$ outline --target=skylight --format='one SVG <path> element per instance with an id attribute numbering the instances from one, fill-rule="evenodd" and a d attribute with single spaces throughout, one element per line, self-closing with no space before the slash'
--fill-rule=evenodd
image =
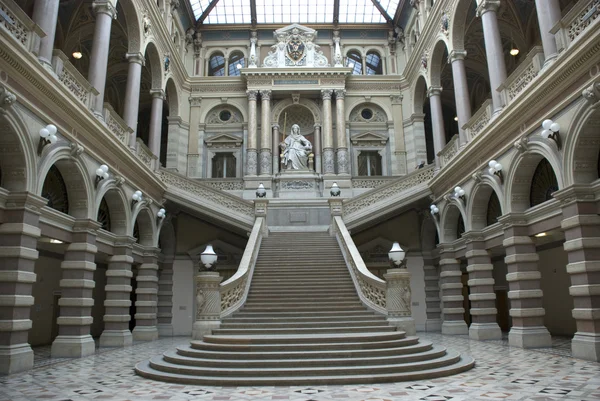
<path id="1" fill-rule="evenodd" d="M 334 0 L 255 0 L 257 24 L 326 23 L 333 23 L 334 17 Z M 385 23 L 387 19 L 374 5 L 372 1 L 378 1 L 391 19 L 395 15 L 399 0 L 339 0 L 339 23 L 359 24 L 364 23 Z M 216 0 L 216 4 L 204 19 L 203 24 L 251 24 L 251 0 Z M 189 0 L 196 18 L 198 20 L 210 6 L 212 0 Z"/>

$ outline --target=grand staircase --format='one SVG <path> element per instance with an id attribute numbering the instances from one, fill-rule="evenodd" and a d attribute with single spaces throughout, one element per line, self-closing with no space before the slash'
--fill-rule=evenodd
<path id="1" fill-rule="evenodd" d="M 325 233 L 273 233 L 262 242 L 247 301 L 242 309 L 222 321 L 221 327 L 200 341 L 192 341 L 189 346 L 180 347 L 138 364 L 135 372 L 145 377 L 163 381 L 191 384 L 224 385 L 304 385 L 372 383 L 426 379 L 459 373 L 472 368 L 475 362 L 470 358 L 406 334 L 389 325 L 384 317 L 368 310 L 360 301 L 336 240 Z"/>

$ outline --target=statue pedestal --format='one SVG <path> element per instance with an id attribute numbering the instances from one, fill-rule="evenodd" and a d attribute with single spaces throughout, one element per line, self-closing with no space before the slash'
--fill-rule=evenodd
<path id="1" fill-rule="evenodd" d="M 307 170 L 285 170 L 275 176 L 273 180 L 274 186 L 274 197 L 293 199 L 314 198 L 322 197 L 322 180 L 320 176 L 313 171 Z"/>
<path id="2" fill-rule="evenodd" d="M 412 336 L 416 334 L 416 329 L 414 320 L 411 311 L 411 294 L 410 279 L 411 275 L 406 268 L 393 268 L 388 270 L 384 277 L 386 281 L 386 307 L 388 314 L 388 322 L 403 331 L 405 331 L 408 336 Z"/>
<path id="3" fill-rule="evenodd" d="M 219 285 L 222 279 L 219 273 L 211 271 L 202 271 L 197 274 L 195 278 L 196 284 L 196 319 L 193 325 L 193 329 L 192 336 L 194 340 L 201 340 L 205 334 L 210 334 L 213 329 L 219 328 L 220 324 L 221 302 Z"/>

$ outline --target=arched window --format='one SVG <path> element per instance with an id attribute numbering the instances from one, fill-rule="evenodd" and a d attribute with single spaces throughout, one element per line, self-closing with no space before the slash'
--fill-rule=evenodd
<path id="1" fill-rule="evenodd" d="M 97 221 L 102 224 L 101 228 L 107 231 L 111 231 L 111 227 L 110 212 L 108 204 L 105 199 L 106 198 L 102 198 L 99 208 L 97 217 Z"/>
<path id="2" fill-rule="evenodd" d="M 65 214 L 68 214 L 69 210 L 68 195 L 66 185 L 61 174 L 56 166 L 53 165 L 48 172 L 43 185 L 41 196 L 49 200 L 47 206 Z"/>
<path id="3" fill-rule="evenodd" d="M 542 159 L 539 163 L 534 173 L 531 184 L 530 193 L 530 206 L 532 207 L 552 199 L 552 193 L 559 190 L 557 179 L 550 163 L 546 159 Z"/>
<path id="4" fill-rule="evenodd" d="M 244 55 L 240 52 L 235 52 L 229 57 L 228 74 L 230 76 L 239 76 L 240 74 L 240 69 L 244 67 L 245 67 L 245 60 Z"/>
<path id="5" fill-rule="evenodd" d="M 366 61 L 366 75 L 383 75 L 383 64 L 381 56 L 375 51 L 367 52 Z"/>
<path id="6" fill-rule="evenodd" d="M 362 56 L 356 51 L 351 51 L 347 53 L 346 60 L 346 67 L 351 67 L 353 68 L 352 73 L 354 75 L 361 75 L 363 74 L 362 67 Z"/>
<path id="7" fill-rule="evenodd" d="M 223 55 L 219 53 L 215 53 L 210 57 L 208 67 L 208 76 L 225 76 L 225 59 Z"/>

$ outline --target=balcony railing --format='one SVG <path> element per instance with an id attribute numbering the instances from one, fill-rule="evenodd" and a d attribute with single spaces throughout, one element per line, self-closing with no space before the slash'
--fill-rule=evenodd
<path id="1" fill-rule="evenodd" d="M 399 178 L 400 177 L 394 176 L 373 176 L 369 177 L 360 177 L 352 179 L 352 187 L 355 189 L 372 189 L 377 188 Z"/>
<path id="2" fill-rule="evenodd" d="M 454 135 L 450 141 L 446 145 L 437 155 L 441 163 L 441 167 L 445 166 L 458 154 L 459 150 L 459 146 L 460 144 L 458 135 Z"/>
<path id="3" fill-rule="evenodd" d="M 544 63 L 544 54 L 542 46 L 537 46 L 532 49 L 521 63 L 498 89 L 502 94 L 505 106 L 509 104 L 520 94 L 525 90 L 532 81 L 536 78 Z"/>
<path id="4" fill-rule="evenodd" d="M 141 138 L 136 138 L 136 150 L 135 154 L 140 160 L 144 164 L 153 170 L 158 168 L 158 158 L 150 150 L 144 143 Z"/>
<path id="5" fill-rule="evenodd" d="M 0 0 L 0 29 L 5 31 L 11 36 L 28 52 L 32 52 L 37 54 L 39 48 L 40 38 L 46 36 L 42 29 L 30 19 L 28 15 L 21 9 L 17 3 L 11 0 Z"/>
<path id="6" fill-rule="evenodd" d="M 483 131 L 484 127 L 488 124 L 491 118 L 492 114 L 492 103 L 491 99 L 487 99 L 480 108 L 462 128 L 465 129 L 468 141 L 472 140 Z"/>
<path id="7" fill-rule="evenodd" d="M 122 143 L 128 147 L 130 135 L 133 133 L 133 129 L 128 126 L 125 122 L 112 107 L 109 103 L 104 103 L 104 107 L 103 114 L 104 120 L 108 128 L 118 139 Z"/>
<path id="8" fill-rule="evenodd" d="M 98 92 L 78 70 L 71 63 L 66 55 L 61 51 L 56 48 L 53 52 L 52 66 L 59 80 L 69 92 L 71 92 L 87 109 L 91 108 L 91 104 Z"/>
<path id="9" fill-rule="evenodd" d="M 206 185 L 212 188 L 224 191 L 240 191 L 244 189 L 244 184 L 243 179 L 233 178 L 221 178 L 219 179 L 204 179 L 202 182 Z"/>
<path id="10" fill-rule="evenodd" d="M 582 0 L 575 3 L 573 7 L 559 22 L 551 31 L 555 36 L 559 53 L 570 47 L 572 43 L 580 37 L 585 31 L 589 30 L 590 32 L 598 30 L 600 22 L 600 0 L 590 0 L 586 1 Z"/>

